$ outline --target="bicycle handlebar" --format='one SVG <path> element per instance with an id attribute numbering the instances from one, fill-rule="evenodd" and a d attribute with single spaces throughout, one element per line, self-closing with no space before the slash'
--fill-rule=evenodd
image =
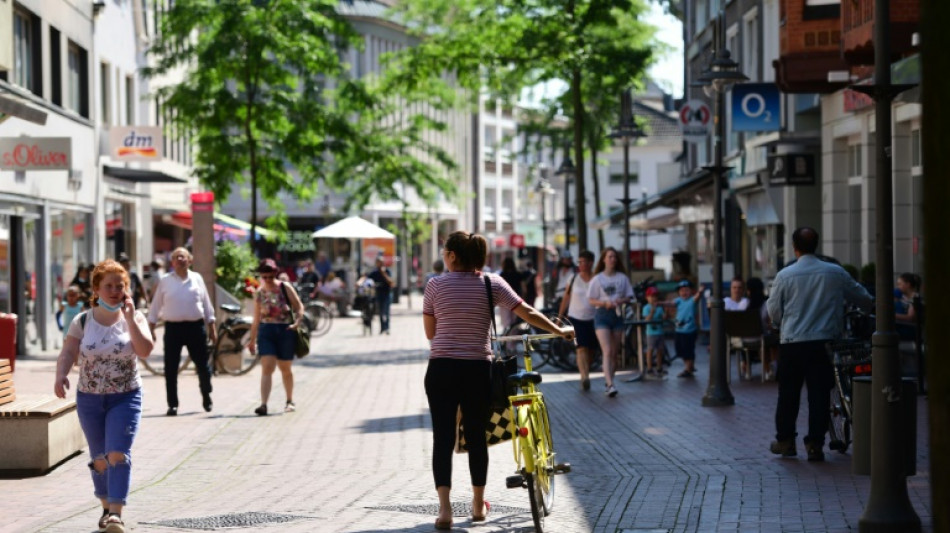
<path id="1" fill-rule="evenodd" d="M 514 335 L 493 337 L 492 341 L 504 342 L 511 341 L 525 341 L 559 338 L 563 337 L 559 334 L 545 333 L 543 334 L 532 334 Z"/>

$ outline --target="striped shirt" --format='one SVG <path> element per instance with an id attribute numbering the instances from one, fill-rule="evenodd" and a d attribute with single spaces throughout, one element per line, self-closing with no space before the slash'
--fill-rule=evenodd
<path id="1" fill-rule="evenodd" d="M 448 272 L 429 281 L 424 292 L 423 313 L 436 318 L 435 336 L 430 340 L 430 358 L 473 359 L 491 359 L 490 333 L 491 319 L 483 275 L 490 279 L 494 304 L 505 309 L 514 309 L 523 301 L 501 277 L 494 274 L 478 272 Z"/>

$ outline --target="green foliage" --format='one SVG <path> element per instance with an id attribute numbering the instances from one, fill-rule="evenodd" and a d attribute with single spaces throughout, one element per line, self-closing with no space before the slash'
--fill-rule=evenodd
<path id="1" fill-rule="evenodd" d="M 217 283 L 225 290 L 236 298 L 241 299 L 246 297 L 245 288 L 245 280 L 249 277 L 253 277 L 257 267 L 258 261 L 249 246 L 225 240 L 217 243 L 215 256 Z"/>
<path id="2" fill-rule="evenodd" d="M 843 264 L 842 266 L 851 276 L 855 281 L 859 281 L 859 272 L 857 267 L 851 264 Z"/>
<path id="3" fill-rule="evenodd" d="M 860 273 L 860 283 L 869 285 L 874 286 L 876 279 L 876 266 L 874 262 L 863 265 L 861 268 Z"/>
<path id="4" fill-rule="evenodd" d="M 156 64 L 145 73 L 157 79 L 184 70 L 183 82 L 162 87 L 156 93 L 169 122 L 168 135 L 188 136 L 197 150 L 194 169 L 202 184 L 214 191 L 217 201 L 224 202 L 238 183 L 258 190 L 270 213 L 268 226 L 286 229 L 285 200 L 289 195 L 304 205 L 311 201 L 321 184 L 346 193 L 347 208 L 360 208 L 373 199 L 399 199 L 396 183 L 415 190 L 426 202 L 438 193 L 452 195 L 455 187 L 446 175 L 455 165 L 448 156 L 428 142 L 423 133 L 438 126 L 415 112 L 395 113 L 397 104 L 370 81 L 349 78 L 345 51 L 363 46 L 360 37 L 337 9 L 337 0 L 269 0 L 176 0 L 161 19 L 161 30 L 149 52 Z"/>

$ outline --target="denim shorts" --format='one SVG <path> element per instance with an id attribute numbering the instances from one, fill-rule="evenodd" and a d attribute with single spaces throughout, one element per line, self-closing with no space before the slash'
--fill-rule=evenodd
<path id="1" fill-rule="evenodd" d="M 295 358 L 295 351 L 297 336 L 296 331 L 287 328 L 292 324 L 282 323 L 261 323 L 259 327 L 257 341 L 257 352 L 263 356 L 276 356 L 278 360 L 291 361 Z"/>
<path id="2" fill-rule="evenodd" d="M 609 309 L 603 308 L 597 308 L 595 313 L 594 322 L 595 330 L 609 329 L 610 330 L 618 331 L 622 330 L 624 326 L 622 317 L 618 313 L 618 308 Z"/>

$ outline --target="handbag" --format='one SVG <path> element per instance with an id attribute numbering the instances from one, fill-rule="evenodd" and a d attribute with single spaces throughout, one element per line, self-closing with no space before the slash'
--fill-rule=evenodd
<path id="1" fill-rule="evenodd" d="M 301 358 L 307 356 L 310 351 L 310 332 L 305 323 L 302 320 L 296 329 L 297 338 L 294 353 L 297 358 Z M 286 288 L 285 283 L 281 282 L 281 290 L 290 310 L 291 319 L 296 323 L 297 322 L 293 307 L 290 302 Z"/>
<path id="2" fill-rule="evenodd" d="M 486 444 L 491 446 L 514 438 L 515 428 L 512 409 L 509 402 L 508 396 L 516 391 L 508 382 L 508 376 L 517 372 L 517 357 L 501 358 L 496 355 L 492 360 L 491 369 L 489 418 L 486 424 Z M 461 408 L 457 413 L 455 453 L 464 453 L 468 450 L 464 434 L 464 425 L 461 414 Z M 484 277 L 492 326 L 492 334 L 497 337 L 497 332 L 494 317 L 494 306 L 489 277 Z"/>

